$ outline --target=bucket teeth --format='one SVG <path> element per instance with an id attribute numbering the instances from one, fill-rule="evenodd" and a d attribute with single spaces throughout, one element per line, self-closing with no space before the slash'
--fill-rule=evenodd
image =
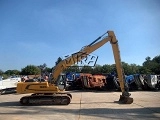
<path id="1" fill-rule="evenodd" d="M 119 102 L 123 104 L 129 104 L 133 103 L 133 98 L 132 98 L 128 96 L 124 96 L 120 95 L 120 97 Z"/>

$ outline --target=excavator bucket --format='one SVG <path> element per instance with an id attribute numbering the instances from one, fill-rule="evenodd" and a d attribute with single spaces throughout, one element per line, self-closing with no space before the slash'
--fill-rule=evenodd
<path id="1" fill-rule="evenodd" d="M 120 95 L 120 97 L 119 102 L 123 104 L 129 104 L 133 103 L 133 98 L 132 98 L 128 96 L 126 96 Z"/>

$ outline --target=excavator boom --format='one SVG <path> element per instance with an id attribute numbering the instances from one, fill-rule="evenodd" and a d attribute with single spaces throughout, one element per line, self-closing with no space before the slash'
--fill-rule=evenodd
<path id="1" fill-rule="evenodd" d="M 96 43 L 89 46 L 87 46 L 81 50 L 73 54 L 69 57 L 61 61 L 54 69 L 53 74 L 54 82 L 55 82 L 62 71 L 69 67 L 77 62 L 81 61 L 82 60 L 88 56 L 88 55 L 96 50 L 102 46 L 110 40 L 110 38 L 106 37 L 104 39 Z"/>

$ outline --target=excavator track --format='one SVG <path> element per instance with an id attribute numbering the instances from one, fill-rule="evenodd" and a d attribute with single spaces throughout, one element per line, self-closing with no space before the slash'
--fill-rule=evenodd
<path id="1" fill-rule="evenodd" d="M 23 105 L 66 105 L 70 104 L 71 100 L 71 96 L 72 98 L 71 94 L 63 94 L 65 93 L 61 94 L 60 93 L 56 94 L 33 94 L 29 96 L 25 96 L 20 99 L 20 103 Z"/>

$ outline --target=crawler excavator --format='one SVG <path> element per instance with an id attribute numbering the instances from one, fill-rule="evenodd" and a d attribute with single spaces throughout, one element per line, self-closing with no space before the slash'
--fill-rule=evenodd
<path id="1" fill-rule="evenodd" d="M 62 105 L 67 105 L 71 102 L 72 96 L 71 94 L 66 92 L 65 89 L 61 89 L 59 88 L 59 84 L 63 82 L 62 81 L 66 79 L 64 75 L 61 75 L 62 72 L 67 68 L 75 64 L 75 62 L 80 61 L 87 57 L 89 54 L 98 49 L 105 44 L 105 43 L 110 42 L 111 46 L 112 46 L 113 52 L 114 57 L 117 71 L 119 81 L 122 93 L 119 100 L 122 103 L 126 104 L 130 104 L 133 102 L 133 98 L 130 97 L 131 94 L 128 91 L 125 86 L 125 83 L 123 70 L 121 62 L 120 53 L 119 49 L 118 42 L 115 35 L 113 31 L 107 31 L 106 33 L 99 37 L 90 44 L 84 47 L 79 51 L 66 58 L 57 64 L 54 68 L 54 69 L 52 73 L 52 79 L 51 79 L 47 82 L 19 82 L 17 85 L 17 93 L 24 94 L 28 94 L 30 93 L 32 95 L 24 96 L 20 99 L 20 103 L 23 105 L 32 105 L 36 104 L 40 105 L 43 104 Z M 108 36 L 106 35 L 107 33 L 108 35 Z"/>

